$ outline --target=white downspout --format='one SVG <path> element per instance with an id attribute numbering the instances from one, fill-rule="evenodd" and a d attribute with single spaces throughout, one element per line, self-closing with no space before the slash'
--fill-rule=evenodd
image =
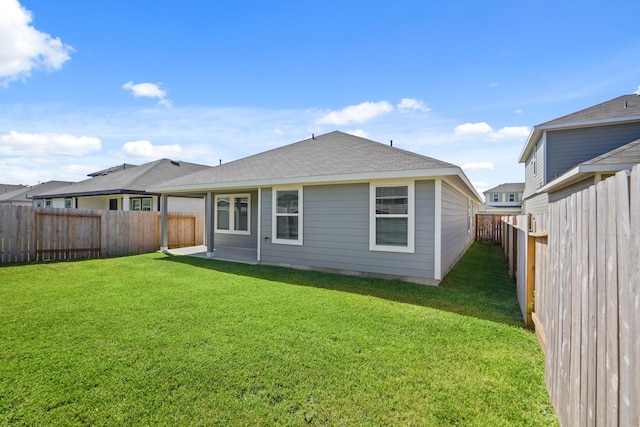
<path id="1" fill-rule="evenodd" d="M 260 186 L 258 189 L 258 199 L 257 204 L 258 202 L 257 217 L 257 262 L 261 262 L 261 221 L 262 217 L 261 213 L 262 211 L 261 207 L 262 203 L 262 189 Z"/>
<path id="2" fill-rule="evenodd" d="M 434 217 L 434 280 L 442 280 L 442 182 L 441 178 L 435 178 L 435 187 L 434 204 L 435 208 Z"/>

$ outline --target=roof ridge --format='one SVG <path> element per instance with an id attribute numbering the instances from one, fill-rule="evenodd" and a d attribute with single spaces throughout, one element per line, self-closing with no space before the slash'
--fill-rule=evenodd
<path id="1" fill-rule="evenodd" d="M 640 95 L 632 94 L 625 94 L 599 103 L 564 115 L 542 123 L 535 126 L 536 127 L 542 127 L 550 124 L 561 123 L 569 117 L 574 116 L 579 116 L 584 113 L 591 110 L 593 111 L 598 109 L 607 104 L 613 105 L 624 98 L 636 98 L 640 97 Z M 618 118 L 623 119 L 625 116 L 615 116 Z"/>

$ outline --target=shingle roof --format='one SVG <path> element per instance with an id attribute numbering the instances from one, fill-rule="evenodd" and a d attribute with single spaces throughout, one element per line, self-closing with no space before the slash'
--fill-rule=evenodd
<path id="1" fill-rule="evenodd" d="M 73 182 L 65 181 L 50 181 L 32 186 L 20 188 L 10 192 L 0 194 L 0 202 L 30 201 L 29 199 L 40 194 L 59 188 L 62 186 L 71 185 Z"/>
<path id="2" fill-rule="evenodd" d="M 87 176 L 92 177 L 94 177 L 104 175 L 121 170 L 137 167 L 137 165 L 129 164 L 124 163 L 124 164 L 117 165 L 109 168 L 94 172 L 87 174 Z"/>
<path id="3" fill-rule="evenodd" d="M 333 132 L 301 141 L 221 165 L 193 174 L 162 183 L 158 188 L 215 184 L 230 182 L 282 179 L 288 177 L 293 183 L 296 178 L 343 175 L 359 173 L 417 170 L 443 168 L 458 168 L 455 165 L 435 159 L 338 131 Z"/>
<path id="4" fill-rule="evenodd" d="M 544 126 L 564 124 L 586 122 L 611 119 L 617 119 L 624 120 L 624 118 L 634 116 L 640 116 L 640 96 L 635 94 L 624 95 L 582 110 L 561 117 L 538 125 L 539 126 Z"/>
<path id="5" fill-rule="evenodd" d="M 6 184 L 0 184 L 0 195 L 5 193 L 10 192 L 21 189 L 28 188 L 28 187 L 24 185 Z"/>
<path id="6" fill-rule="evenodd" d="M 524 192 L 525 183 L 505 183 L 485 191 L 483 193 L 511 193 Z"/>
<path id="7" fill-rule="evenodd" d="M 113 194 L 123 192 L 146 192 L 146 189 L 163 181 L 206 169 L 211 169 L 211 166 L 184 162 L 178 162 L 167 159 L 161 159 L 146 164 L 113 172 L 106 175 L 98 176 L 66 186 L 55 188 L 45 194 L 40 194 L 38 198 L 83 195 Z"/>

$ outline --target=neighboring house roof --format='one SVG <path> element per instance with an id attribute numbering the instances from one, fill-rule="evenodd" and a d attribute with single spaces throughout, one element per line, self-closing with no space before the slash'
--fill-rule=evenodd
<path id="1" fill-rule="evenodd" d="M 524 163 L 529 157 L 533 149 L 540 139 L 544 131 L 549 130 L 556 130 L 580 127 L 585 127 L 633 122 L 640 121 L 640 96 L 635 94 L 624 95 L 602 103 L 556 119 L 534 126 L 526 142 L 519 159 L 519 163 Z"/>
<path id="2" fill-rule="evenodd" d="M 352 181 L 374 179 L 437 176 L 455 176 L 466 185 L 468 193 L 481 202 L 479 195 L 458 166 L 442 161 L 338 131 L 335 131 L 214 167 L 194 174 L 168 181 L 149 190 L 159 192 L 181 192 L 211 190 L 221 188 L 237 188 L 261 185 L 296 184 Z"/>
<path id="3" fill-rule="evenodd" d="M 7 202 L 32 202 L 28 200 L 40 194 L 45 193 L 55 188 L 60 188 L 61 186 L 73 184 L 72 182 L 66 181 L 49 181 L 47 182 L 32 186 L 20 188 L 10 192 L 0 194 L 0 203 Z"/>
<path id="4" fill-rule="evenodd" d="M 124 163 L 124 164 L 119 165 L 98 171 L 87 174 L 87 176 L 92 177 L 94 177 L 104 175 L 121 170 L 133 168 L 138 166 L 139 165 L 128 164 Z"/>
<path id="5" fill-rule="evenodd" d="M 162 159 L 131 168 L 124 169 L 95 177 L 66 186 L 55 188 L 45 194 L 41 194 L 33 198 L 71 197 L 116 194 L 149 194 L 146 189 L 163 181 L 206 169 L 211 169 L 211 166 L 184 162 L 174 161 L 167 159 Z"/>
<path id="6" fill-rule="evenodd" d="M 25 188 L 29 188 L 28 187 L 24 185 L 4 184 L 0 184 L 0 195 L 9 192 Z"/>
<path id="7" fill-rule="evenodd" d="M 583 162 L 541 188 L 536 193 L 542 193 L 553 192 L 572 184 L 583 180 L 597 173 L 613 173 L 622 170 L 630 169 L 636 164 L 640 163 L 640 139 L 639 139 L 604 154 L 587 161 Z"/>
<path id="8" fill-rule="evenodd" d="M 505 183 L 485 191 L 484 190 L 484 194 L 491 193 L 520 193 L 524 192 L 525 183 Z"/>

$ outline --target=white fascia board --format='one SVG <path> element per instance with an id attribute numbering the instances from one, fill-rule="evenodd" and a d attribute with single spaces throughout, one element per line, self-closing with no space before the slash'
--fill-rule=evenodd
<path id="1" fill-rule="evenodd" d="M 536 191 L 536 194 L 540 194 L 561 189 L 569 185 L 587 178 L 591 174 L 606 172 L 610 172 L 613 173 L 622 170 L 630 169 L 636 164 L 632 163 L 630 164 L 609 164 L 587 165 L 578 165 L 564 174 L 550 182 Z"/>
<path id="2" fill-rule="evenodd" d="M 483 203 L 483 199 L 482 198 L 475 188 L 468 179 L 468 177 L 464 173 L 461 168 L 457 168 L 458 170 L 458 174 L 457 174 L 471 191 L 474 196 L 477 200 L 478 204 L 482 204 Z"/>
<path id="3" fill-rule="evenodd" d="M 212 191 L 222 189 L 238 189 L 287 185 L 319 185 L 337 183 L 344 183 L 367 182 L 374 180 L 405 179 L 410 178 L 417 179 L 424 178 L 428 179 L 438 177 L 455 175 L 460 177 L 474 193 L 479 198 L 475 189 L 470 183 L 459 167 L 451 167 L 449 168 L 417 169 L 409 170 L 374 172 L 367 172 L 348 174 L 302 177 L 292 177 L 245 181 L 235 181 L 205 184 L 207 183 L 160 187 L 153 187 L 152 190 L 158 193 L 172 193 Z"/>
<path id="4" fill-rule="evenodd" d="M 530 132 L 529 136 L 524 146 L 519 158 L 519 163 L 524 163 L 529 156 L 532 150 L 535 146 L 539 140 L 542 134 L 540 128 L 534 126 Z"/>

